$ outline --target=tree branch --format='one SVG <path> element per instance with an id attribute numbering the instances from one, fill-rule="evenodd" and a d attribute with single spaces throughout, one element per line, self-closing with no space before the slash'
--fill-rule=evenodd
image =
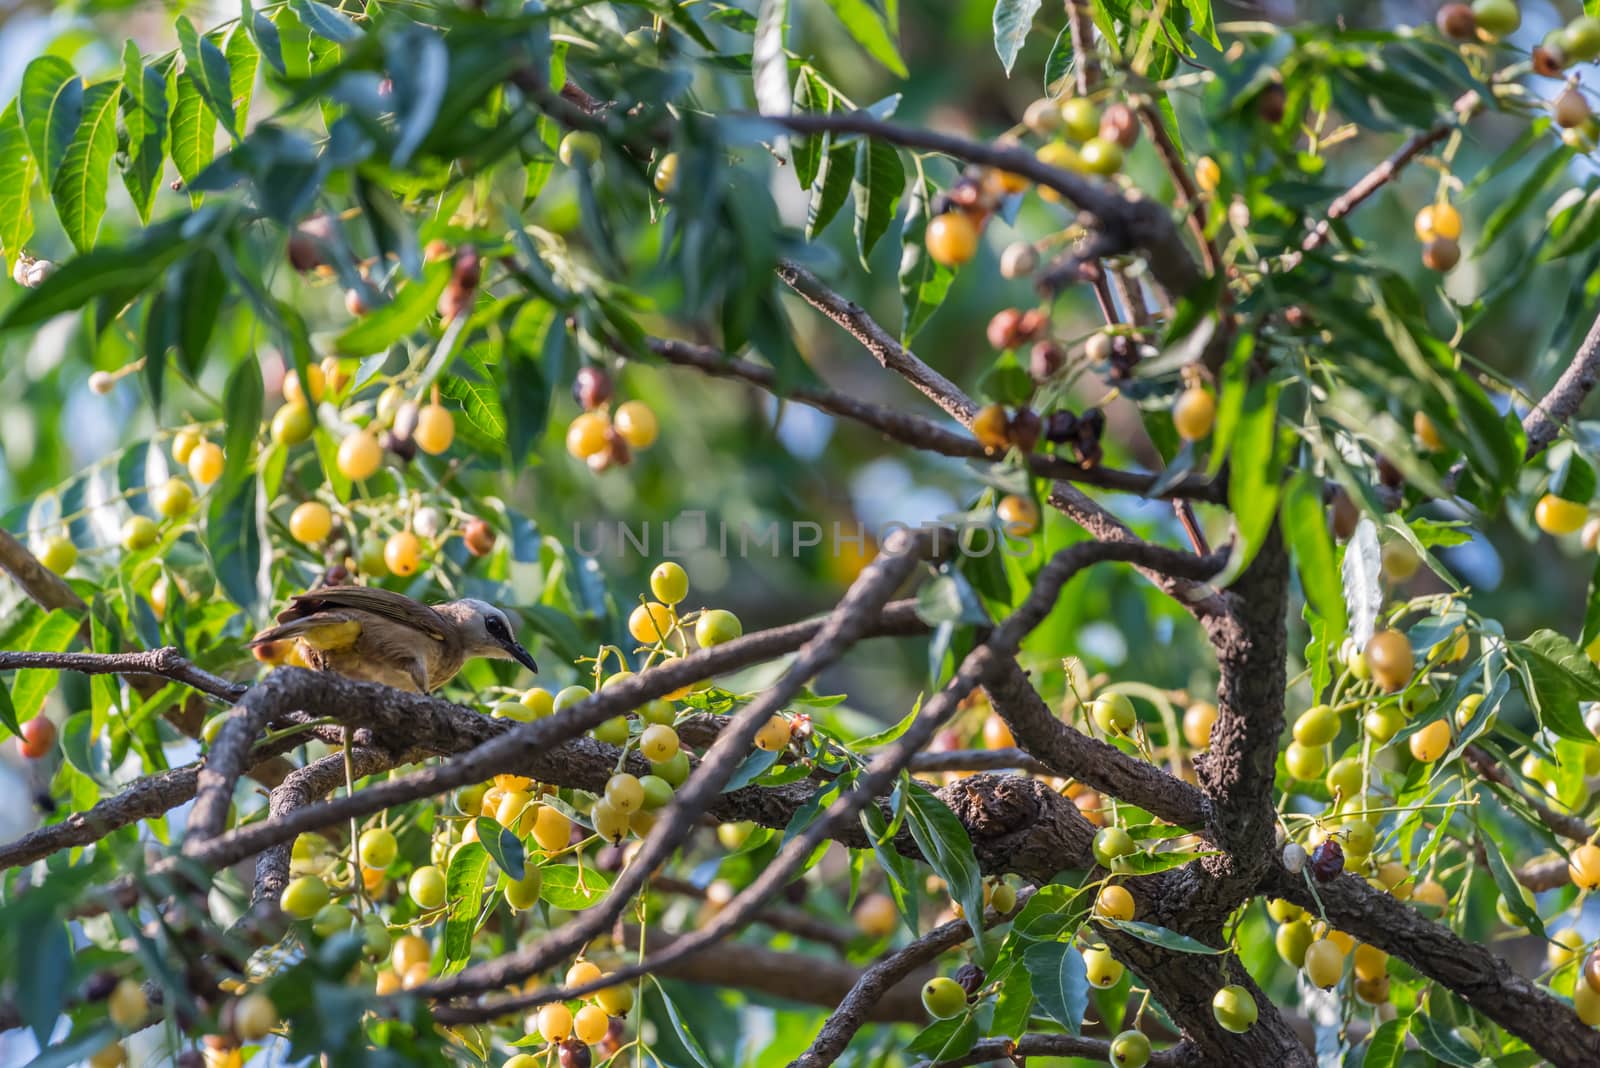
<path id="1" fill-rule="evenodd" d="M 29 598 L 46 610 L 63 609 L 81 617 L 89 608 L 64 579 L 44 567 L 32 553 L 8 531 L 0 527 L 0 567 L 6 571 Z"/>
<path id="2" fill-rule="evenodd" d="M 984 1039 L 976 1043 L 968 1053 L 958 1058 L 933 1062 L 921 1062 L 918 1068 L 957 1068 L 994 1063 L 1007 1058 L 1019 1063 L 1030 1057 L 1065 1057 L 1089 1059 L 1110 1063 L 1109 1041 L 1063 1034 L 1035 1033 L 1024 1035 L 1014 1042 L 1009 1039 Z M 1168 1050 L 1153 1052 L 1146 1064 L 1152 1068 L 1173 1068 L 1202 1062 L 1185 1043 Z"/>
<path id="3" fill-rule="evenodd" d="M 1179 235 L 1166 208 L 1153 199 L 1127 197 L 1114 188 L 1044 163 L 1026 148 L 976 142 L 944 133 L 882 121 L 863 111 L 847 113 L 762 116 L 758 119 L 801 133 L 857 134 L 905 147 L 937 152 L 971 163 L 997 168 L 1051 189 L 1097 219 L 1100 228 L 1112 241 L 1115 252 L 1143 251 L 1152 275 L 1176 297 L 1188 293 L 1203 280 L 1200 271 Z"/>
<path id="4" fill-rule="evenodd" d="M 250 688 L 247 684 L 232 682 L 205 671 L 184 658 L 175 647 L 167 646 L 152 650 L 124 653 L 96 653 L 0 651 L 0 671 L 35 668 L 71 671 L 88 675 L 117 675 L 158 677 L 181 683 L 209 696 L 228 702 L 236 701 Z"/>
<path id="5" fill-rule="evenodd" d="M 1600 379 L 1600 318 L 1596 318 L 1575 354 L 1572 360 L 1549 391 L 1522 420 L 1527 439 L 1525 458 L 1531 460 L 1555 440 L 1563 426 L 1576 416 L 1583 403 Z"/>

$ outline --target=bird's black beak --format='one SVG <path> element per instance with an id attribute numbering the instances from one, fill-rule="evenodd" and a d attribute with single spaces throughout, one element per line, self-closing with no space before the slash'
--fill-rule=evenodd
<path id="1" fill-rule="evenodd" d="M 529 669 L 532 673 L 537 674 L 539 669 L 532 655 L 519 643 L 514 638 L 503 644 L 505 649 L 512 659 Z"/>

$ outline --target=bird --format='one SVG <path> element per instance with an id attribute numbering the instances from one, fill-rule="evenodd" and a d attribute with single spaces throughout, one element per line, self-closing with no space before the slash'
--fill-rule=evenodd
<path id="1" fill-rule="evenodd" d="M 291 598 L 288 606 L 276 616 L 276 624 L 257 633 L 247 643 L 258 659 L 335 673 L 412 692 L 431 693 L 453 678 L 470 658 L 514 660 L 537 674 L 537 662 L 518 640 L 506 612 L 484 601 L 467 598 L 430 606 L 403 595 L 378 588 L 330 585 Z"/>

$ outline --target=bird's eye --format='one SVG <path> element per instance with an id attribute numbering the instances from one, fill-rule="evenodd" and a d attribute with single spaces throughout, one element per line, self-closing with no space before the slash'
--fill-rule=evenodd
<path id="1" fill-rule="evenodd" d="M 490 618 L 486 623 L 486 629 L 492 637 L 503 638 L 507 636 L 507 631 L 504 622 L 496 618 Z"/>

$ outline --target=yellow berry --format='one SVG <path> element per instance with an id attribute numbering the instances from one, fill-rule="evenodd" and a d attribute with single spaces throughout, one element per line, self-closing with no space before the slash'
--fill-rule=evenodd
<path id="1" fill-rule="evenodd" d="M 755 740 L 756 747 L 768 751 L 780 751 L 788 746 L 792 735 L 791 723 L 782 715 L 775 715 L 756 733 Z"/>
<path id="2" fill-rule="evenodd" d="M 303 389 L 298 372 L 292 371 L 286 373 L 282 385 L 282 394 L 285 401 L 290 404 L 307 404 L 307 393 L 309 392 L 309 403 L 321 402 L 326 390 L 326 380 L 324 372 L 320 366 L 313 364 L 306 367 L 306 381 L 310 387 L 308 391 Z"/>
<path id="3" fill-rule="evenodd" d="M 1208 156 L 1203 156 L 1196 161 L 1194 174 L 1196 186 L 1202 191 L 1208 193 L 1214 193 L 1220 184 L 1222 177 L 1220 167 L 1214 159 Z"/>
<path id="4" fill-rule="evenodd" d="M 676 184 L 679 159 L 676 153 L 667 153 L 658 161 L 653 177 L 653 185 L 659 193 L 666 194 L 672 191 Z"/>
<path id="5" fill-rule="evenodd" d="M 577 1040 L 586 1044 L 594 1044 L 600 1042 L 610 1030 L 610 1018 L 603 1008 L 596 1005 L 586 1005 L 579 1009 L 573 1020 L 574 1033 Z"/>
<path id="6" fill-rule="evenodd" d="M 1543 531 L 1554 536 L 1570 534 L 1580 529 L 1587 518 L 1588 508 L 1583 504 L 1569 500 L 1547 492 L 1537 503 L 1534 515 L 1536 525 Z"/>
<path id="7" fill-rule="evenodd" d="M 1040 514 L 1038 508 L 1031 499 L 1016 495 L 1007 495 L 1001 499 L 997 506 L 997 515 L 1006 533 L 1015 537 L 1029 537 L 1037 531 L 1040 520 Z"/>
<path id="8" fill-rule="evenodd" d="M 434 403 L 421 408 L 417 415 L 417 423 L 411 438 L 423 452 L 436 455 L 445 452 L 451 445 L 455 432 L 454 419 L 450 412 L 440 404 Z"/>
<path id="9" fill-rule="evenodd" d="M 76 562 L 78 555 L 77 547 L 69 537 L 59 535 L 48 538 L 38 551 L 38 559 L 47 569 L 58 575 L 65 574 Z"/>
<path id="10" fill-rule="evenodd" d="M 613 416 L 613 426 L 619 436 L 632 448 L 638 450 L 648 449 L 657 439 L 659 430 L 656 414 L 642 401 L 628 401 L 618 407 Z"/>
<path id="11" fill-rule="evenodd" d="M 235 1035 L 245 1042 L 261 1040 L 278 1025 L 279 1017 L 275 1004 L 267 995 L 260 993 L 251 993 L 239 999 L 234 1005 L 233 1020 Z"/>
<path id="12" fill-rule="evenodd" d="M 675 626 L 675 614 L 667 605 L 656 602 L 647 602 L 635 608 L 629 616 L 628 627 L 630 635 L 641 644 L 654 645 L 666 639 Z"/>
<path id="13" fill-rule="evenodd" d="M 390 536 L 384 547 L 384 561 L 391 573 L 402 577 L 414 574 L 420 566 L 421 544 L 416 535 L 408 531 L 400 531 Z"/>
<path id="14" fill-rule="evenodd" d="M 688 590 L 688 578 L 683 568 L 676 563 L 670 561 L 659 564 L 650 575 L 651 592 L 662 604 L 671 605 L 679 603 L 686 597 Z"/>
<path id="15" fill-rule="evenodd" d="M 1575 886 L 1583 890 L 1592 890 L 1600 887 L 1600 847 L 1593 844 L 1583 844 L 1574 849 L 1569 856 L 1569 873 Z"/>
<path id="16" fill-rule="evenodd" d="M 1462 231 L 1462 222 L 1459 212 L 1448 203 L 1440 203 L 1424 206 L 1417 214 L 1414 221 L 1414 230 L 1419 241 L 1428 242 L 1438 238 L 1458 240 Z"/>
<path id="17" fill-rule="evenodd" d="M 156 511 L 168 518 L 175 518 L 187 513 L 193 501 L 193 493 L 188 483 L 177 477 L 173 477 L 151 492 L 151 502 Z"/>
<path id="18" fill-rule="evenodd" d="M 201 443 L 202 439 L 198 431 L 191 428 L 186 428 L 178 432 L 174 437 L 172 445 L 172 452 L 174 460 L 181 465 L 186 465 L 195 448 Z"/>
<path id="19" fill-rule="evenodd" d="M 1097 896 L 1094 906 L 1094 914 L 1098 917 L 1120 920 L 1132 920 L 1135 913 L 1135 906 L 1132 896 L 1126 888 L 1114 884 L 1103 887 Z"/>
<path id="20" fill-rule="evenodd" d="M 1173 408 L 1173 422 L 1178 435 L 1186 441 L 1199 441 L 1210 433 L 1215 420 L 1216 400 L 1211 392 L 1201 387 L 1190 387 L 1178 396 Z"/>
<path id="21" fill-rule="evenodd" d="M 148 548 L 158 540 L 159 531 L 154 521 L 147 517 L 135 515 L 125 521 L 122 527 L 121 536 L 124 549 L 131 552 Z"/>
<path id="22" fill-rule="evenodd" d="M 287 446 L 296 445 L 309 439 L 314 429 L 314 419 L 308 407 L 303 403 L 286 403 L 275 413 L 272 423 L 271 432 L 274 440 Z"/>
<path id="23" fill-rule="evenodd" d="M 337 466 L 342 475 L 353 481 L 361 481 L 371 477 L 381 468 L 383 457 L 383 449 L 370 431 L 362 429 L 349 434 L 341 441 L 337 455 Z"/>
<path id="24" fill-rule="evenodd" d="M 296 507 L 291 515 L 289 523 L 291 535 L 302 544 L 313 545 L 322 542 L 332 530 L 332 513 L 326 505 L 315 501 L 307 501 Z"/>
<path id="25" fill-rule="evenodd" d="M 1438 760 L 1448 748 L 1451 740 L 1451 734 L 1448 719 L 1437 719 L 1410 736 L 1408 742 L 1410 751 L 1416 760 L 1426 763 Z"/>
<path id="26" fill-rule="evenodd" d="M 605 415 L 597 411 L 580 413 L 569 425 L 566 437 L 566 447 L 570 455 L 577 459 L 586 461 L 592 456 L 599 455 L 607 449 L 609 424 Z"/>
<path id="27" fill-rule="evenodd" d="M 1195 749 L 1204 749 L 1208 747 L 1212 729 L 1219 713 L 1215 705 L 1208 702 L 1196 702 L 1185 711 L 1182 726 L 1185 739 Z"/>
<path id="28" fill-rule="evenodd" d="M 951 211 L 935 217 L 929 222 L 925 232 L 925 246 L 930 257 L 936 262 L 944 266 L 957 267 L 971 260 L 977 251 L 979 235 L 977 227 L 965 212 Z"/>
<path id="29" fill-rule="evenodd" d="M 224 467 L 224 456 L 222 448 L 214 443 L 201 441 L 191 452 L 186 465 L 191 478 L 199 485 L 206 486 L 215 482 L 222 474 Z"/>
<path id="30" fill-rule="evenodd" d="M 572 1032 L 574 1023 L 572 1014 L 565 1004 L 557 1002 L 542 1006 L 537 1014 L 538 1029 L 541 1036 L 548 1042 L 554 1043 L 564 1041 Z"/>
<path id="31" fill-rule="evenodd" d="M 140 983 L 133 979 L 124 978 L 117 983 L 107 1001 L 108 1014 L 113 1024 L 125 1031 L 131 1031 L 142 1025 L 149 1010 L 148 1000 Z"/>

